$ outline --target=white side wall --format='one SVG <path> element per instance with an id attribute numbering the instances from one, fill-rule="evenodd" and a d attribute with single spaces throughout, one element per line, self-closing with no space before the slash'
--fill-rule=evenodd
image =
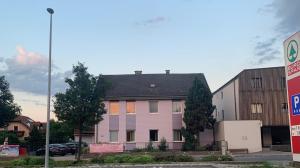
<path id="1" fill-rule="evenodd" d="M 226 86 L 217 92 L 213 95 L 213 103 L 216 107 L 216 111 L 215 109 L 214 115 L 217 121 L 228 120 L 238 120 L 239 118 L 239 92 L 238 79 L 236 79 L 234 80 Z M 224 120 L 223 117 L 223 112 L 221 111 L 224 111 Z M 223 93 L 223 98 L 222 96 Z"/>
<path id="2" fill-rule="evenodd" d="M 228 145 L 228 149 L 248 149 L 248 153 L 258 152 L 262 151 L 261 132 L 261 121 L 257 120 L 241 120 L 239 121 L 222 121 L 218 123 L 218 128 L 216 137 L 217 141 L 223 140 L 227 141 Z"/>

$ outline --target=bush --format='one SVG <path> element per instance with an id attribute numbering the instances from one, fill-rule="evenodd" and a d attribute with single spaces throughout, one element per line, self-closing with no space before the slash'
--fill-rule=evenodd
<path id="1" fill-rule="evenodd" d="M 93 163 L 101 164 L 104 163 L 104 158 L 101 154 L 101 156 L 97 156 L 91 159 L 90 162 Z"/>
<path id="2" fill-rule="evenodd" d="M 122 154 L 118 155 L 114 155 L 98 156 L 92 159 L 91 158 L 91 163 L 99 163 L 97 164 L 106 163 L 144 163 L 149 163 L 154 162 L 153 156 L 149 155 L 133 155 L 125 154 Z"/>
<path id="3" fill-rule="evenodd" d="M 166 151 L 168 148 L 167 142 L 165 138 L 164 137 L 160 140 L 160 144 L 158 146 L 159 150 L 162 151 Z"/>
<path id="4" fill-rule="evenodd" d="M 152 152 L 150 151 L 154 151 L 153 142 L 151 140 L 147 145 L 146 150 Z"/>
<path id="5" fill-rule="evenodd" d="M 38 157 L 23 157 L 25 158 L 20 158 L 16 160 L 13 160 L 12 163 L 15 167 L 16 166 L 33 165 L 44 165 L 45 161 L 44 163 L 45 159 L 44 158 Z M 53 164 L 54 161 L 51 159 L 49 160 L 50 164 Z"/>
<path id="6" fill-rule="evenodd" d="M 143 164 L 150 163 L 154 162 L 154 160 L 152 156 L 150 155 L 137 155 L 131 158 L 130 159 L 128 163 L 139 163 Z"/>
<path id="7" fill-rule="evenodd" d="M 205 161 L 233 161 L 233 157 L 229 155 L 211 155 L 209 156 L 204 157 L 200 160 Z"/>
<path id="8" fill-rule="evenodd" d="M 154 155 L 154 160 L 158 162 L 193 162 L 194 160 L 192 156 L 186 154 L 182 154 L 166 153 L 158 153 Z"/>

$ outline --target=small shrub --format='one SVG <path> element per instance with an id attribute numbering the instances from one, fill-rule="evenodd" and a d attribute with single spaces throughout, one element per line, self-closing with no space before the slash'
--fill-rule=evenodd
<path id="1" fill-rule="evenodd" d="M 105 156 L 104 159 L 104 163 L 119 163 L 119 161 L 118 159 L 117 161 L 115 156 Z"/>
<path id="2" fill-rule="evenodd" d="M 135 156 L 134 156 L 130 159 L 128 163 L 138 163 L 143 164 L 150 163 L 154 162 L 154 160 L 152 156 L 150 155 L 137 155 Z"/>
<path id="3" fill-rule="evenodd" d="M 192 156 L 186 154 L 182 154 L 166 153 L 158 153 L 154 155 L 154 160 L 158 162 L 193 162 L 194 160 Z"/>
<path id="4" fill-rule="evenodd" d="M 147 145 L 146 150 L 149 151 L 149 152 L 154 151 L 153 142 L 151 140 Z"/>
<path id="5" fill-rule="evenodd" d="M 202 161 L 233 161 L 233 157 L 229 155 L 211 155 L 209 156 L 204 157 L 203 156 Z"/>
<path id="6" fill-rule="evenodd" d="M 179 154 L 181 155 L 176 155 L 175 160 L 177 162 L 193 162 L 194 160 L 195 159 L 191 156 L 186 154 Z"/>
<path id="7" fill-rule="evenodd" d="M 93 163 L 101 164 L 104 163 L 104 158 L 101 154 L 101 156 L 97 156 L 91 159 L 90 162 Z"/>
<path id="8" fill-rule="evenodd" d="M 165 138 L 164 137 L 160 140 L 160 144 L 158 146 L 159 150 L 162 151 L 166 151 L 168 148 L 167 142 Z"/>
<path id="9" fill-rule="evenodd" d="M 145 152 L 147 150 L 144 148 L 135 148 L 130 152 Z"/>
<path id="10" fill-rule="evenodd" d="M 16 166 L 31 165 L 42 165 L 46 162 L 44 162 L 45 160 L 44 158 L 38 157 L 23 157 L 25 158 L 20 158 L 16 160 L 14 160 L 13 159 L 12 164 Z M 49 161 L 51 165 L 54 161 L 52 159 L 49 160 Z"/>

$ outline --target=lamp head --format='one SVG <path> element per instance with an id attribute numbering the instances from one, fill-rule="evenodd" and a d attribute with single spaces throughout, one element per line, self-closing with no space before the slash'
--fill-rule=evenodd
<path id="1" fill-rule="evenodd" d="M 49 14 L 53 14 L 54 12 L 55 11 L 51 8 L 47 8 L 47 10 Z"/>

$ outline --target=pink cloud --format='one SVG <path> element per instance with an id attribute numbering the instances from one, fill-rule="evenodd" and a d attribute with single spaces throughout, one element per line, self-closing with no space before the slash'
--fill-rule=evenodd
<path id="1" fill-rule="evenodd" d="M 17 52 L 18 52 L 16 57 L 15 58 L 16 63 L 23 65 L 43 65 L 47 64 L 48 61 L 47 58 L 38 53 L 34 52 L 27 52 L 24 47 L 18 46 L 17 47 Z"/>

